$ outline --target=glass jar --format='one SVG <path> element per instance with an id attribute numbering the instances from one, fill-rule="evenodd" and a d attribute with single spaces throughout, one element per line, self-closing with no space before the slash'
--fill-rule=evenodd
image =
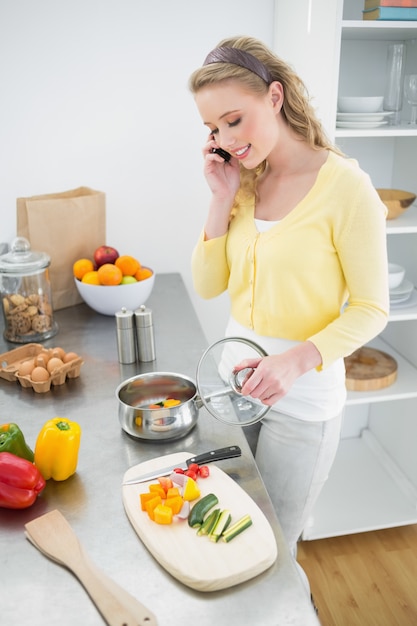
<path id="1" fill-rule="evenodd" d="M 58 325 L 54 320 L 49 273 L 50 258 L 46 253 L 31 251 L 29 241 L 22 237 L 18 237 L 12 242 L 10 252 L 0 256 L 0 289 L 5 326 L 4 337 L 8 342 L 21 343 L 39 342 L 53 337 L 58 331 Z"/>
<path id="2" fill-rule="evenodd" d="M 405 62 L 405 43 L 392 43 L 388 45 L 387 52 L 386 80 L 384 97 L 383 110 L 393 112 L 389 119 L 390 125 L 396 125 L 400 124 L 401 118 L 401 112 L 403 104 L 402 100 L 403 92 L 403 82 Z"/>

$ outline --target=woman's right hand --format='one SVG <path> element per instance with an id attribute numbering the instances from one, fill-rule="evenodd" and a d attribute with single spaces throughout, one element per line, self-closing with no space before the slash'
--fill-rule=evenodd
<path id="1" fill-rule="evenodd" d="M 212 133 L 210 133 L 208 140 L 203 149 L 204 163 L 204 173 L 209 186 L 213 195 L 219 199 L 222 203 L 227 200 L 232 204 L 240 184 L 240 170 L 238 160 L 232 157 L 227 163 L 220 155 L 213 152 L 213 149 L 221 147 L 216 142 Z"/>

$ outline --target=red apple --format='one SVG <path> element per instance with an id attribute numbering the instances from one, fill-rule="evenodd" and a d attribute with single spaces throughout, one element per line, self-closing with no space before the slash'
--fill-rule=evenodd
<path id="1" fill-rule="evenodd" d="M 96 249 L 93 256 L 97 268 L 107 263 L 114 264 L 115 260 L 119 257 L 119 253 L 115 248 L 105 245 L 103 245 Z"/>

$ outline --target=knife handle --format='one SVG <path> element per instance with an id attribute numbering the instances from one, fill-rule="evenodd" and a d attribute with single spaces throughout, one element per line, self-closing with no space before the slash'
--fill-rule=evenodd
<path id="1" fill-rule="evenodd" d="M 192 463 L 196 463 L 199 465 L 205 464 L 216 461 L 237 457 L 241 456 L 242 453 L 240 447 L 235 445 L 214 450 L 197 455 L 191 458 L 186 460 L 187 467 Z"/>

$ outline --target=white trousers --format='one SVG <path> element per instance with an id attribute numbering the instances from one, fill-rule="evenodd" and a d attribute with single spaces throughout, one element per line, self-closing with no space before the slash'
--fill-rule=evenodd
<path id="1" fill-rule="evenodd" d="M 304 421 L 271 410 L 262 421 L 256 452 L 256 462 L 279 519 L 284 535 L 292 554 L 296 555 L 297 542 L 311 513 L 315 503 L 326 480 L 335 457 L 340 439 L 342 415 L 325 421 L 315 422 Z"/>

